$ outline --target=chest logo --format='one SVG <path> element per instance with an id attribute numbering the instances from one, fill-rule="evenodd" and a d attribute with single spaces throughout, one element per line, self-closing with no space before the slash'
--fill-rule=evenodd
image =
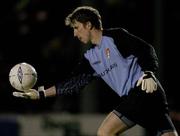
<path id="1" fill-rule="evenodd" d="M 107 48 L 106 47 L 105 51 L 106 56 L 109 60 L 110 56 L 110 50 L 111 49 Z"/>

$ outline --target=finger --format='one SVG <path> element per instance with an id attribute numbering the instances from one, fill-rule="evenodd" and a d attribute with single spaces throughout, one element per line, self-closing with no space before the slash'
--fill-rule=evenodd
<path id="1" fill-rule="evenodd" d="M 13 92 L 13 96 L 23 98 L 27 98 L 27 99 L 31 97 L 25 93 L 17 92 Z"/>
<path id="2" fill-rule="evenodd" d="M 31 96 L 26 93 L 24 93 L 23 96 L 23 98 L 30 99 L 31 99 Z"/>
<path id="3" fill-rule="evenodd" d="M 158 87 L 157 83 L 156 83 L 154 87 L 154 89 L 156 92 Z"/>
<path id="4" fill-rule="evenodd" d="M 149 87 L 149 92 L 152 93 L 157 90 L 157 83 L 152 79 L 151 79 L 148 85 Z"/>
<path id="5" fill-rule="evenodd" d="M 152 93 L 157 90 L 157 84 L 155 83 L 152 85 L 151 92 Z"/>
<path id="6" fill-rule="evenodd" d="M 25 94 L 31 92 L 35 90 L 36 89 L 27 89 L 29 90 L 24 90 L 24 92 Z"/>
<path id="7" fill-rule="evenodd" d="M 24 97 L 23 94 L 24 93 L 18 92 L 13 92 L 13 96 L 18 97 Z"/>
<path id="8" fill-rule="evenodd" d="M 147 91 L 145 92 L 150 93 L 152 93 L 154 88 L 153 89 L 153 85 L 152 82 L 147 82 Z"/>
<path id="9" fill-rule="evenodd" d="M 149 85 L 147 85 L 146 89 L 146 93 L 152 93 L 153 92 L 153 88 L 152 90 L 150 83 Z"/>
<path id="10" fill-rule="evenodd" d="M 142 80 L 142 85 L 141 86 L 142 90 L 146 90 L 146 81 L 144 80 Z"/>

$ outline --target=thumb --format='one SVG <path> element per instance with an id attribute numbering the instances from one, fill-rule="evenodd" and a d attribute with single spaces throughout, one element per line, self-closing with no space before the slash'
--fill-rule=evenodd
<path id="1" fill-rule="evenodd" d="M 137 83 L 136 85 L 137 87 L 141 85 L 142 83 L 142 78 L 140 78 Z"/>

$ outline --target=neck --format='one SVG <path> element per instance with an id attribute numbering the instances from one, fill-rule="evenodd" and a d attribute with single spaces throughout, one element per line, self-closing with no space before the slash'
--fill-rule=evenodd
<path id="1" fill-rule="evenodd" d="M 96 45 L 100 44 L 102 36 L 102 30 L 94 29 L 92 29 L 91 34 L 91 40 L 92 44 L 96 44 Z"/>

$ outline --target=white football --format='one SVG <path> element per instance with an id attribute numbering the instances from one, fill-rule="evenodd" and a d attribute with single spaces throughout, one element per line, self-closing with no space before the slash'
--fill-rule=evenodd
<path id="1" fill-rule="evenodd" d="M 31 65 L 27 63 L 24 62 L 22 63 L 17 64 L 13 67 L 12 67 L 9 73 L 9 79 L 11 86 L 15 88 L 16 90 L 23 91 L 27 91 L 32 88 L 33 88 L 37 81 L 37 73 L 34 67 Z"/>

